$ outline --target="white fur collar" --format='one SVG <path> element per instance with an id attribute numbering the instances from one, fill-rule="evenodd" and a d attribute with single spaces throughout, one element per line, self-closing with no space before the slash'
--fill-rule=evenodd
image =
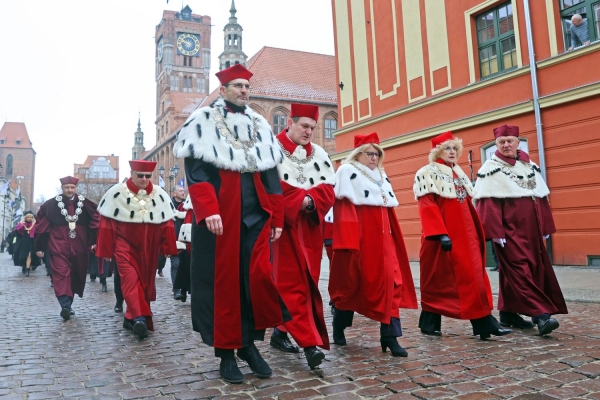
<path id="1" fill-rule="evenodd" d="M 137 195 L 129 190 L 125 182 L 112 186 L 105 194 L 101 200 L 97 210 L 102 216 L 122 222 L 159 224 L 174 219 L 174 207 L 167 193 L 157 185 L 153 185 L 153 191 L 148 195 L 145 190 L 140 190 Z"/>
<path id="2" fill-rule="evenodd" d="M 443 164 L 435 163 L 430 163 L 417 171 L 413 186 L 413 191 L 416 199 L 430 193 L 438 195 L 445 198 L 456 199 L 457 195 L 455 182 L 453 176 L 453 171 L 457 176 L 458 182 L 472 199 L 474 195 L 473 187 L 469 179 L 460 167 L 456 164 L 452 167 Z"/>
<path id="3" fill-rule="evenodd" d="M 277 166 L 279 179 L 295 187 L 309 189 L 323 183 L 333 185 L 335 182 L 335 172 L 328 154 L 318 145 L 311 143 L 313 151 L 312 158 L 308 161 L 304 163 L 296 161 L 292 161 L 290 157 L 284 156 L 282 163 Z M 293 158 L 301 161 L 306 160 L 307 156 L 306 151 L 303 146 L 299 145 L 290 156 Z M 302 175 L 299 174 L 302 170 Z"/>
<path id="4" fill-rule="evenodd" d="M 338 169 L 336 173 L 335 187 L 334 191 L 337 199 L 347 198 L 355 205 L 364 205 L 388 207 L 397 207 L 399 203 L 395 195 L 391 184 L 384 171 L 378 169 L 372 170 L 358 162 L 352 163 L 342 164 Z M 375 181 L 381 183 L 381 188 L 374 182 L 365 176 L 365 173 Z M 384 195 L 386 203 L 384 205 Z"/>
<path id="5" fill-rule="evenodd" d="M 283 156 L 272 132 L 269 123 L 260 115 L 252 111 L 250 107 L 246 106 L 245 113 L 233 113 L 226 110 L 224 99 L 220 98 L 210 106 L 201 108 L 192 113 L 177 136 L 173 151 L 176 157 L 201 159 L 216 166 L 217 168 L 243 172 L 263 171 L 274 167 L 282 161 Z M 250 143 L 256 129 L 256 143 L 246 151 L 240 144 Z M 222 116 L 224 123 L 219 122 Z"/>
<path id="6" fill-rule="evenodd" d="M 488 160 L 483 165 L 477 173 L 478 179 L 475 186 L 475 199 L 486 198 L 517 198 L 534 196 L 540 198 L 546 197 L 549 193 L 549 189 L 541 176 L 539 167 L 532 161 L 528 163 L 516 160 L 516 165 L 512 166 L 494 155 Z"/>

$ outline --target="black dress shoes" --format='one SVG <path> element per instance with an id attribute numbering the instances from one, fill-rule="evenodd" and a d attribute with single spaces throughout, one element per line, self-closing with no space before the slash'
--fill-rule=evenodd
<path id="1" fill-rule="evenodd" d="M 307 362 L 310 368 L 313 369 L 320 365 L 325 357 L 324 353 L 317 348 L 316 346 L 314 346 L 310 347 L 304 348 L 304 351 Z"/>
<path id="2" fill-rule="evenodd" d="M 174 293 L 174 300 L 180 300 L 182 295 L 182 293 L 180 289 L 177 289 Z"/>
<path id="3" fill-rule="evenodd" d="M 187 294 L 186 292 L 182 292 L 181 295 L 181 302 L 186 302 L 187 298 Z"/>
<path id="4" fill-rule="evenodd" d="M 136 321 L 133 325 L 133 333 L 139 337 L 141 339 L 148 337 L 148 333 L 146 323 L 143 321 Z"/>
<path id="5" fill-rule="evenodd" d="M 439 331 L 428 331 L 421 329 L 421 333 L 426 334 L 424 335 L 435 336 L 442 336 L 442 333 Z"/>
<path id="6" fill-rule="evenodd" d="M 106 283 L 102 283 L 102 287 L 101 291 L 103 292 L 107 292 L 107 285 Z"/>
<path id="7" fill-rule="evenodd" d="M 70 308 L 69 310 L 69 314 L 71 315 L 75 315 L 75 311 L 74 310 Z"/>
<path id="8" fill-rule="evenodd" d="M 389 348 L 392 356 L 397 357 L 407 357 L 408 353 L 405 349 L 398 344 L 396 337 L 388 336 L 384 336 L 386 337 L 381 337 L 380 341 L 382 352 L 386 352 L 387 348 Z"/>
<path id="9" fill-rule="evenodd" d="M 559 322 L 553 318 L 549 317 L 550 318 L 540 319 L 538 320 L 537 324 L 540 336 L 546 335 L 550 333 L 559 327 Z"/>
<path id="10" fill-rule="evenodd" d="M 270 341 L 270 345 L 282 351 L 290 353 L 298 353 L 299 351 L 298 347 L 292 344 L 287 336 L 281 336 L 274 333 L 271 337 Z"/>
<path id="11" fill-rule="evenodd" d="M 114 311 L 117 312 L 123 312 L 123 303 L 121 302 L 117 302 L 114 308 Z"/>
<path id="12" fill-rule="evenodd" d="M 223 380 L 229 383 L 236 384 L 242 383 L 244 381 L 244 377 L 240 370 L 234 357 L 230 358 L 221 358 L 220 366 L 219 370 Z"/>
<path id="13" fill-rule="evenodd" d="M 66 321 L 70 319 L 70 312 L 69 308 L 63 308 L 60 313 L 60 316 Z"/>
<path id="14" fill-rule="evenodd" d="M 337 326 L 333 326 L 333 342 L 338 345 L 343 346 L 345 346 L 347 343 L 344 332 L 344 329 L 338 328 L 335 327 Z"/>
<path id="15" fill-rule="evenodd" d="M 524 320 L 519 314 L 515 313 L 507 314 L 503 313 L 500 317 L 500 325 L 504 327 L 512 327 L 522 329 L 531 329 L 535 327 L 535 324 L 529 321 Z"/>
<path id="16" fill-rule="evenodd" d="M 132 331 L 133 329 L 133 320 L 132 320 L 125 318 L 124 317 L 123 327 L 124 329 Z"/>
<path id="17" fill-rule="evenodd" d="M 241 360 L 246 361 L 249 367 L 255 375 L 261 378 L 269 378 L 272 374 L 272 370 L 260 354 L 257 348 L 253 344 L 247 347 L 242 348 L 237 351 L 237 355 Z"/>
<path id="18" fill-rule="evenodd" d="M 503 329 L 499 328 L 495 330 L 494 331 L 480 334 L 480 339 L 484 340 L 490 338 L 491 335 L 498 336 L 503 336 L 509 334 L 513 332 L 511 329 Z"/>

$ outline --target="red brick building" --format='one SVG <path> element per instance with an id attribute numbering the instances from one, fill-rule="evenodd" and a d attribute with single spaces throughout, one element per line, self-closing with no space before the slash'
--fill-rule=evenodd
<path id="1" fill-rule="evenodd" d="M 20 184 L 21 195 L 25 200 L 24 208 L 28 208 L 32 207 L 34 199 L 35 175 L 35 166 L 36 154 L 24 123 L 16 122 L 5 122 L 0 131 L 0 162 L 2 169 L 0 175 L 8 181 L 10 180 L 10 186 L 13 191 L 16 191 Z"/>
<path id="2" fill-rule="evenodd" d="M 492 128 L 505 123 L 518 125 L 532 158 L 544 167 L 551 193 L 550 201 L 558 231 L 550 240 L 554 263 L 570 265 L 600 265 L 600 119 L 600 42 L 600 4 L 591 0 L 467 0 L 459 1 L 425 0 L 403 1 L 332 0 L 335 29 L 340 128 L 336 134 L 336 160 L 342 159 L 352 147 L 354 134 L 378 131 L 386 152 L 386 170 L 392 181 L 401 205 L 397 210 L 411 259 L 418 260 L 421 228 L 412 187 L 415 172 L 426 163 L 431 137 L 449 130 L 464 140 L 465 152 L 459 162 L 468 171 L 466 152 L 472 151 L 474 171 L 479 168 L 493 139 Z M 570 18 L 576 12 L 584 17 L 590 45 L 567 51 L 571 44 Z M 536 122 L 536 108 L 541 119 Z"/>

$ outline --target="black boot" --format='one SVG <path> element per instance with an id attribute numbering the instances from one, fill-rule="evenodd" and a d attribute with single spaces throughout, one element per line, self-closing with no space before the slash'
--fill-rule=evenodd
<path id="1" fill-rule="evenodd" d="M 322 363 L 322 361 L 325 357 L 324 353 L 318 349 L 317 348 L 316 346 L 310 346 L 312 347 L 308 347 L 304 348 L 304 351 L 307 362 L 310 368 L 313 369 Z"/>
<path id="2" fill-rule="evenodd" d="M 62 308 L 60 315 L 63 319 L 63 320 L 68 321 L 70 318 L 70 309 L 68 308 Z"/>
<path id="3" fill-rule="evenodd" d="M 337 327 L 334 323 L 333 328 L 333 339 L 334 343 L 341 346 L 345 346 L 347 343 L 344 332 L 344 330 L 345 329 Z"/>
<path id="4" fill-rule="evenodd" d="M 117 301 L 115 306 L 114 309 L 115 312 L 123 312 L 123 302 L 121 301 Z"/>
<path id="5" fill-rule="evenodd" d="M 219 371 L 223 380 L 229 383 L 236 384 L 242 383 L 244 381 L 244 377 L 240 370 L 234 357 L 223 357 L 221 359 Z"/>
<path id="6" fill-rule="evenodd" d="M 386 352 L 386 349 L 389 348 L 392 354 L 392 356 L 396 357 L 400 356 L 401 357 L 407 357 L 408 355 L 407 351 L 398 344 L 396 337 L 390 336 L 383 336 L 380 340 L 382 352 Z"/>
<path id="7" fill-rule="evenodd" d="M 237 355 L 241 360 L 246 361 L 248 365 L 254 374 L 260 378 L 269 378 L 272 374 L 272 370 L 260 354 L 257 348 L 252 343 L 249 347 L 242 348 L 237 351 Z"/>
<path id="8" fill-rule="evenodd" d="M 298 353 L 299 351 L 298 347 L 293 345 L 290 341 L 288 337 L 287 332 L 282 332 L 275 328 L 270 340 L 270 345 L 282 351 L 290 353 Z"/>
<path id="9" fill-rule="evenodd" d="M 182 293 L 181 289 L 178 289 L 174 291 L 174 299 L 176 300 L 180 300 L 182 295 Z"/>
<path id="10" fill-rule="evenodd" d="M 556 319 L 552 318 L 548 315 L 543 315 L 543 316 L 537 319 L 537 325 L 539 332 L 540 336 L 546 335 L 550 333 L 559 327 L 559 323 Z"/>
<path id="11" fill-rule="evenodd" d="M 135 321 L 133 327 L 133 333 L 139 337 L 141 339 L 148 337 L 148 333 L 146 323 L 147 322 L 141 320 Z"/>
<path id="12" fill-rule="evenodd" d="M 25 273 L 26 277 L 29 277 L 30 275 L 29 276 L 30 272 L 30 268 L 26 268 L 26 275 Z"/>

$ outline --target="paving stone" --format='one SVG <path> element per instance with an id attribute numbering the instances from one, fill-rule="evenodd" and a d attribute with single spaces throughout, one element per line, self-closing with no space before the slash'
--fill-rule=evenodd
<path id="1" fill-rule="evenodd" d="M 559 388 L 553 388 L 542 392 L 542 394 L 558 399 L 566 399 L 577 398 L 584 395 L 589 392 L 581 388 L 573 386 L 563 386 Z"/>
<path id="2" fill-rule="evenodd" d="M 321 393 L 313 389 L 305 389 L 303 390 L 285 393 L 280 395 L 279 398 L 281 400 L 294 400 L 307 399 L 319 397 L 323 397 Z"/>
<path id="3" fill-rule="evenodd" d="M 500 399 L 501 397 L 490 393 L 482 392 L 472 392 L 474 393 L 465 394 L 453 397 L 454 399 L 463 400 L 483 400 L 496 399 Z"/>

